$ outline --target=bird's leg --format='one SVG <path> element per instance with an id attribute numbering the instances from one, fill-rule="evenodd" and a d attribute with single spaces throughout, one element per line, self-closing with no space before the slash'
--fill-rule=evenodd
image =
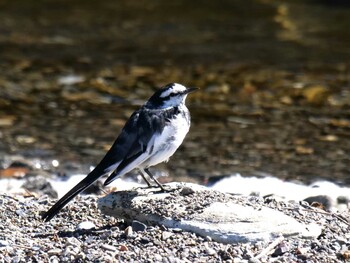
<path id="1" fill-rule="evenodd" d="M 149 175 L 149 177 L 153 180 L 155 181 L 153 182 L 157 182 L 156 183 L 162 190 L 162 191 L 166 192 L 167 191 L 162 184 L 158 182 L 158 181 L 152 174 L 147 167 L 146 169 L 143 170 Z"/>
<path id="2" fill-rule="evenodd" d="M 146 172 L 142 169 L 139 169 L 140 174 L 144 180 L 147 184 L 149 188 L 153 186 L 152 185 L 149 180 L 145 177 L 144 172 Z"/>

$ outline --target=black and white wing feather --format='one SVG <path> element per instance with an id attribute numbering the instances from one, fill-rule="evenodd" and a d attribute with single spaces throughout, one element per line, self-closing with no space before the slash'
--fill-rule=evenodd
<path id="1" fill-rule="evenodd" d="M 133 125 L 126 125 L 126 127 L 132 128 L 132 131 L 125 131 L 127 135 L 127 133 L 133 133 L 134 137 L 132 139 L 128 138 L 128 141 L 132 143 L 123 149 L 129 148 L 125 154 L 123 160 L 120 161 L 117 166 L 113 167 L 114 171 L 107 179 L 103 185 L 107 185 L 113 181 L 117 177 L 126 173 L 137 167 L 148 159 L 152 156 L 153 149 L 155 140 L 163 130 L 166 124 L 169 120 L 169 118 L 164 118 L 164 115 L 160 115 L 158 110 L 143 108 L 137 112 L 137 116 L 132 124 Z M 169 114 L 165 114 L 167 116 L 174 112 L 174 109 L 169 109 Z"/>

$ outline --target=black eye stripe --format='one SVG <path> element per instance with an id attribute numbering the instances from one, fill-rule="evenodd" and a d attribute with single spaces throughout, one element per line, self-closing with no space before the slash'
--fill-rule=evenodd
<path id="1" fill-rule="evenodd" d="M 169 99 L 169 98 L 177 96 L 179 94 L 173 93 L 172 93 L 167 96 L 162 99 Z"/>

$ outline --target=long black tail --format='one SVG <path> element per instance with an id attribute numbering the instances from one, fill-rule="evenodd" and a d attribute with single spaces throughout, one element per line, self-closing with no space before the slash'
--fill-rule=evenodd
<path id="1" fill-rule="evenodd" d="M 91 172 L 81 181 L 66 194 L 58 201 L 46 212 L 42 215 L 42 219 L 47 222 L 51 220 L 56 214 L 58 214 L 61 209 L 76 196 L 88 187 L 96 180 L 97 180 L 102 174 L 96 169 Z"/>

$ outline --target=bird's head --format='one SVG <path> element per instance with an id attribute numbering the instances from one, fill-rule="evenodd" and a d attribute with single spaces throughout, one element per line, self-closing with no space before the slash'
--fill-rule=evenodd
<path id="1" fill-rule="evenodd" d="M 185 103 L 186 98 L 189 93 L 194 91 L 198 89 L 196 88 L 187 88 L 184 86 L 180 84 L 174 83 L 172 83 L 165 86 L 154 93 L 148 101 L 147 100 L 146 106 L 152 108 L 166 108 L 179 106 L 181 104 Z"/>

